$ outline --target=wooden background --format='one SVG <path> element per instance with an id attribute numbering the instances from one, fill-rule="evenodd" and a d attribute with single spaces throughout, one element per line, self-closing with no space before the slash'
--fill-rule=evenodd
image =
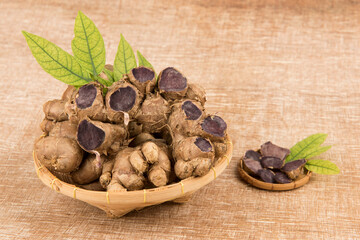
<path id="1" fill-rule="evenodd" d="M 2 0 L 0 4 L 0 70 L 0 117 L 0 239 L 116 239 L 121 238 L 132 239 L 210 239 L 360 239 L 360 34 L 360 1 L 269 1 L 198 1 L 77 1 L 50 0 L 38 1 Z M 233 160 L 222 175 L 196 193 L 191 202 L 183 205 L 168 203 L 131 213 L 120 219 L 109 219 L 102 211 L 84 203 L 59 194 L 42 184 L 36 176 L 31 155 L 34 139 L 42 133 L 38 126 L 43 117 L 42 105 L 45 101 L 59 97 L 66 86 L 43 71 L 33 57 L 20 30 L 25 30 L 44 37 L 70 52 L 74 21 L 79 9 L 94 21 L 104 37 L 108 64 L 113 62 L 121 32 L 132 45 L 146 56 L 158 71 L 168 66 L 176 66 L 192 81 L 204 85 L 208 94 L 207 110 L 221 115 L 227 121 L 234 144 Z M 336 163 L 341 168 L 341 174 L 336 176 L 314 175 L 308 184 L 297 190 L 285 192 L 273 192 L 258 190 L 241 181 L 236 169 L 240 157 L 247 149 L 256 148 L 267 139 L 287 148 L 307 136 L 319 132 L 329 133 L 327 143 L 334 147 L 322 156 Z"/>

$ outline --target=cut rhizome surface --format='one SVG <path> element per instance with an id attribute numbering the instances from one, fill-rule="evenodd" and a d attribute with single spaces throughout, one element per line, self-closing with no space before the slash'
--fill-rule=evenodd
<path id="1" fill-rule="evenodd" d="M 184 112 L 187 118 L 187 120 L 196 120 L 201 117 L 202 113 L 202 111 L 194 104 L 190 101 L 185 101 L 182 105 L 182 109 Z"/>
<path id="2" fill-rule="evenodd" d="M 174 92 L 178 92 L 184 90 L 187 86 L 187 79 L 178 71 L 175 68 L 169 67 L 162 71 L 159 82 L 159 88 L 164 91 L 169 92 L 173 91 Z"/>
<path id="3" fill-rule="evenodd" d="M 86 120 L 82 120 L 84 121 L 81 121 L 78 127 L 78 129 L 77 138 L 79 143 L 84 149 L 89 150 L 93 150 L 97 148 L 104 142 L 105 136 L 105 132 L 90 122 Z"/>
<path id="4" fill-rule="evenodd" d="M 135 103 L 136 99 L 137 96 L 135 91 L 131 87 L 127 86 L 128 87 L 120 88 L 113 93 L 110 97 L 110 106 L 113 110 L 118 111 L 126 112 L 130 111 L 133 107 Z"/>
<path id="5" fill-rule="evenodd" d="M 97 90 L 95 86 L 91 84 L 90 84 L 80 87 L 78 94 L 78 96 L 76 99 L 76 103 L 78 107 L 78 108 L 83 109 L 91 107 L 95 99 L 97 94 Z"/>
<path id="6" fill-rule="evenodd" d="M 136 80 L 142 83 L 149 81 L 153 79 L 155 75 L 154 71 L 151 71 L 150 69 L 143 67 L 140 67 L 132 69 L 132 73 Z"/>
<path id="7" fill-rule="evenodd" d="M 201 126 L 204 131 L 217 137 L 224 137 L 227 126 L 227 125 L 223 119 L 221 117 L 217 116 L 209 116 L 205 118 L 201 125 Z"/>
<path id="8" fill-rule="evenodd" d="M 203 152 L 210 152 L 212 151 L 212 147 L 209 141 L 201 137 L 197 137 L 195 141 L 195 145 Z"/>

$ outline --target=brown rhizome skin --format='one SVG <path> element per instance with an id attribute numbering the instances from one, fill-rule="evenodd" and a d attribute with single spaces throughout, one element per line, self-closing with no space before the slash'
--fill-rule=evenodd
<path id="1" fill-rule="evenodd" d="M 172 67 L 167 68 L 160 72 L 158 79 L 152 69 L 145 67 L 138 67 L 133 69 L 120 80 L 107 87 L 95 82 L 89 83 L 78 88 L 69 86 L 64 92 L 61 100 L 50 101 L 44 109 L 52 114 L 46 115 L 42 124 L 42 128 L 47 137 L 65 138 L 77 145 L 82 156 L 75 168 L 60 176 L 68 181 L 83 187 L 97 186 L 93 181 L 98 181 L 103 189 L 110 191 L 125 190 L 136 190 L 151 187 L 158 187 L 193 176 L 202 176 L 208 173 L 212 167 L 227 151 L 227 143 L 225 142 L 227 126 L 222 117 L 205 113 L 204 104 L 206 100 L 205 91 L 195 84 L 189 84 L 185 76 L 179 71 Z M 52 169 L 53 173 L 60 177 L 59 171 Z"/>

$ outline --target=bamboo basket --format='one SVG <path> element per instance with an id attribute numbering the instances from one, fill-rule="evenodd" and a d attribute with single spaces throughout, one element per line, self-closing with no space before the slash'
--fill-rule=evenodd
<path id="1" fill-rule="evenodd" d="M 279 184 L 267 183 L 257 179 L 249 175 L 243 168 L 243 158 L 241 158 L 240 161 L 238 168 L 240 175 L 244 181 L 245 181 L 251 185 L 256 187 L 262 189 L 273 191 L 279 191 L 292 190 L 300 187 L 308 183 L 312 173 L 311 171 L 307 171 L 305 175 L 301 175 L 294 181 L 290 183 L 284 184 Z"/>
<path id="2" fill-rule="evenodd" d="M 171 201 L 179 203 L 183 203 L 189 201 L 191 198 L 193 193 L 212 181 L 223 172 L 230 162 L 232 157 L 233 145 L 230 138 L 226 137 L 227 151 L 225 155 L 219 159 L 207 174 L 201 177 L 191 177 L 176 183 L 156 188 L 133 191 L 113 192 L 85 190 L 76 186 L 62 181 L 56 178 L 46 167 L 42 165 L 36 157 L 35 151 L 33 151 L 33 156 L 36 172 L 42 182 L 53 190 L 65 195 L 85 202 L 91 205 L 99 208 L 106 212 L 109 217 L 120 217 L 134 210 L 139 210 L 148 206 L 160 204 L 164 202 Z"/>

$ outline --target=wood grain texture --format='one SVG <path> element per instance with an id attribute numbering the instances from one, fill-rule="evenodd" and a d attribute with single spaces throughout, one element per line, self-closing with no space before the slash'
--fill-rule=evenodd
<path id="1" fill-rule="evenodd" d="M 30 1 L 0 1 L 0 66 L 2 73 L 0 80 L 0 156 L 0 239 L 175 239 L 360 239 L 360 44 L 360 1 L 284 1 L 261 0 L 257 1 L 174 1 L 62 1 L 58 0 Z M 234 145 L 233 161 L 221 176 L 195 194 L 191 202 L 184 204 L 167 203 L 131 213 L 120 219 L 110 219 L 100 210 L 52 191 L 40 182 L 35 173 L 31 156 L 34 139 L 41 134 L 38 126 L 43 118 L 42 105 L 45 101 L 59 97 L 65 86 L 42 70 L 31 54 L 21 33 L 23 29 L 44 37 L 70 52 L 74 20 L 79 9 L 94 21 L 102 34 L 105 42 L 107 63 L 113 62 L 121 32 L 134 48 L 140 50 L 158 71 L 168 66 L 178 67 L 191 81 L 197 82 L 206 88 L 208 95 L 207 109 L 226 118 Z M 307 186 L 286 192 L 270 192 L 256 189 L 241 181 L 236 166 L 240 157 L 247 149 L 256 148 L 267 140 L 288 147 L 307 136 L 317 132 L 330 133 L 327 142 L 334 147 L 322 156 L 338 164 L 342 174 L 335 176 L 323 176 L 314 174 Z"/>

